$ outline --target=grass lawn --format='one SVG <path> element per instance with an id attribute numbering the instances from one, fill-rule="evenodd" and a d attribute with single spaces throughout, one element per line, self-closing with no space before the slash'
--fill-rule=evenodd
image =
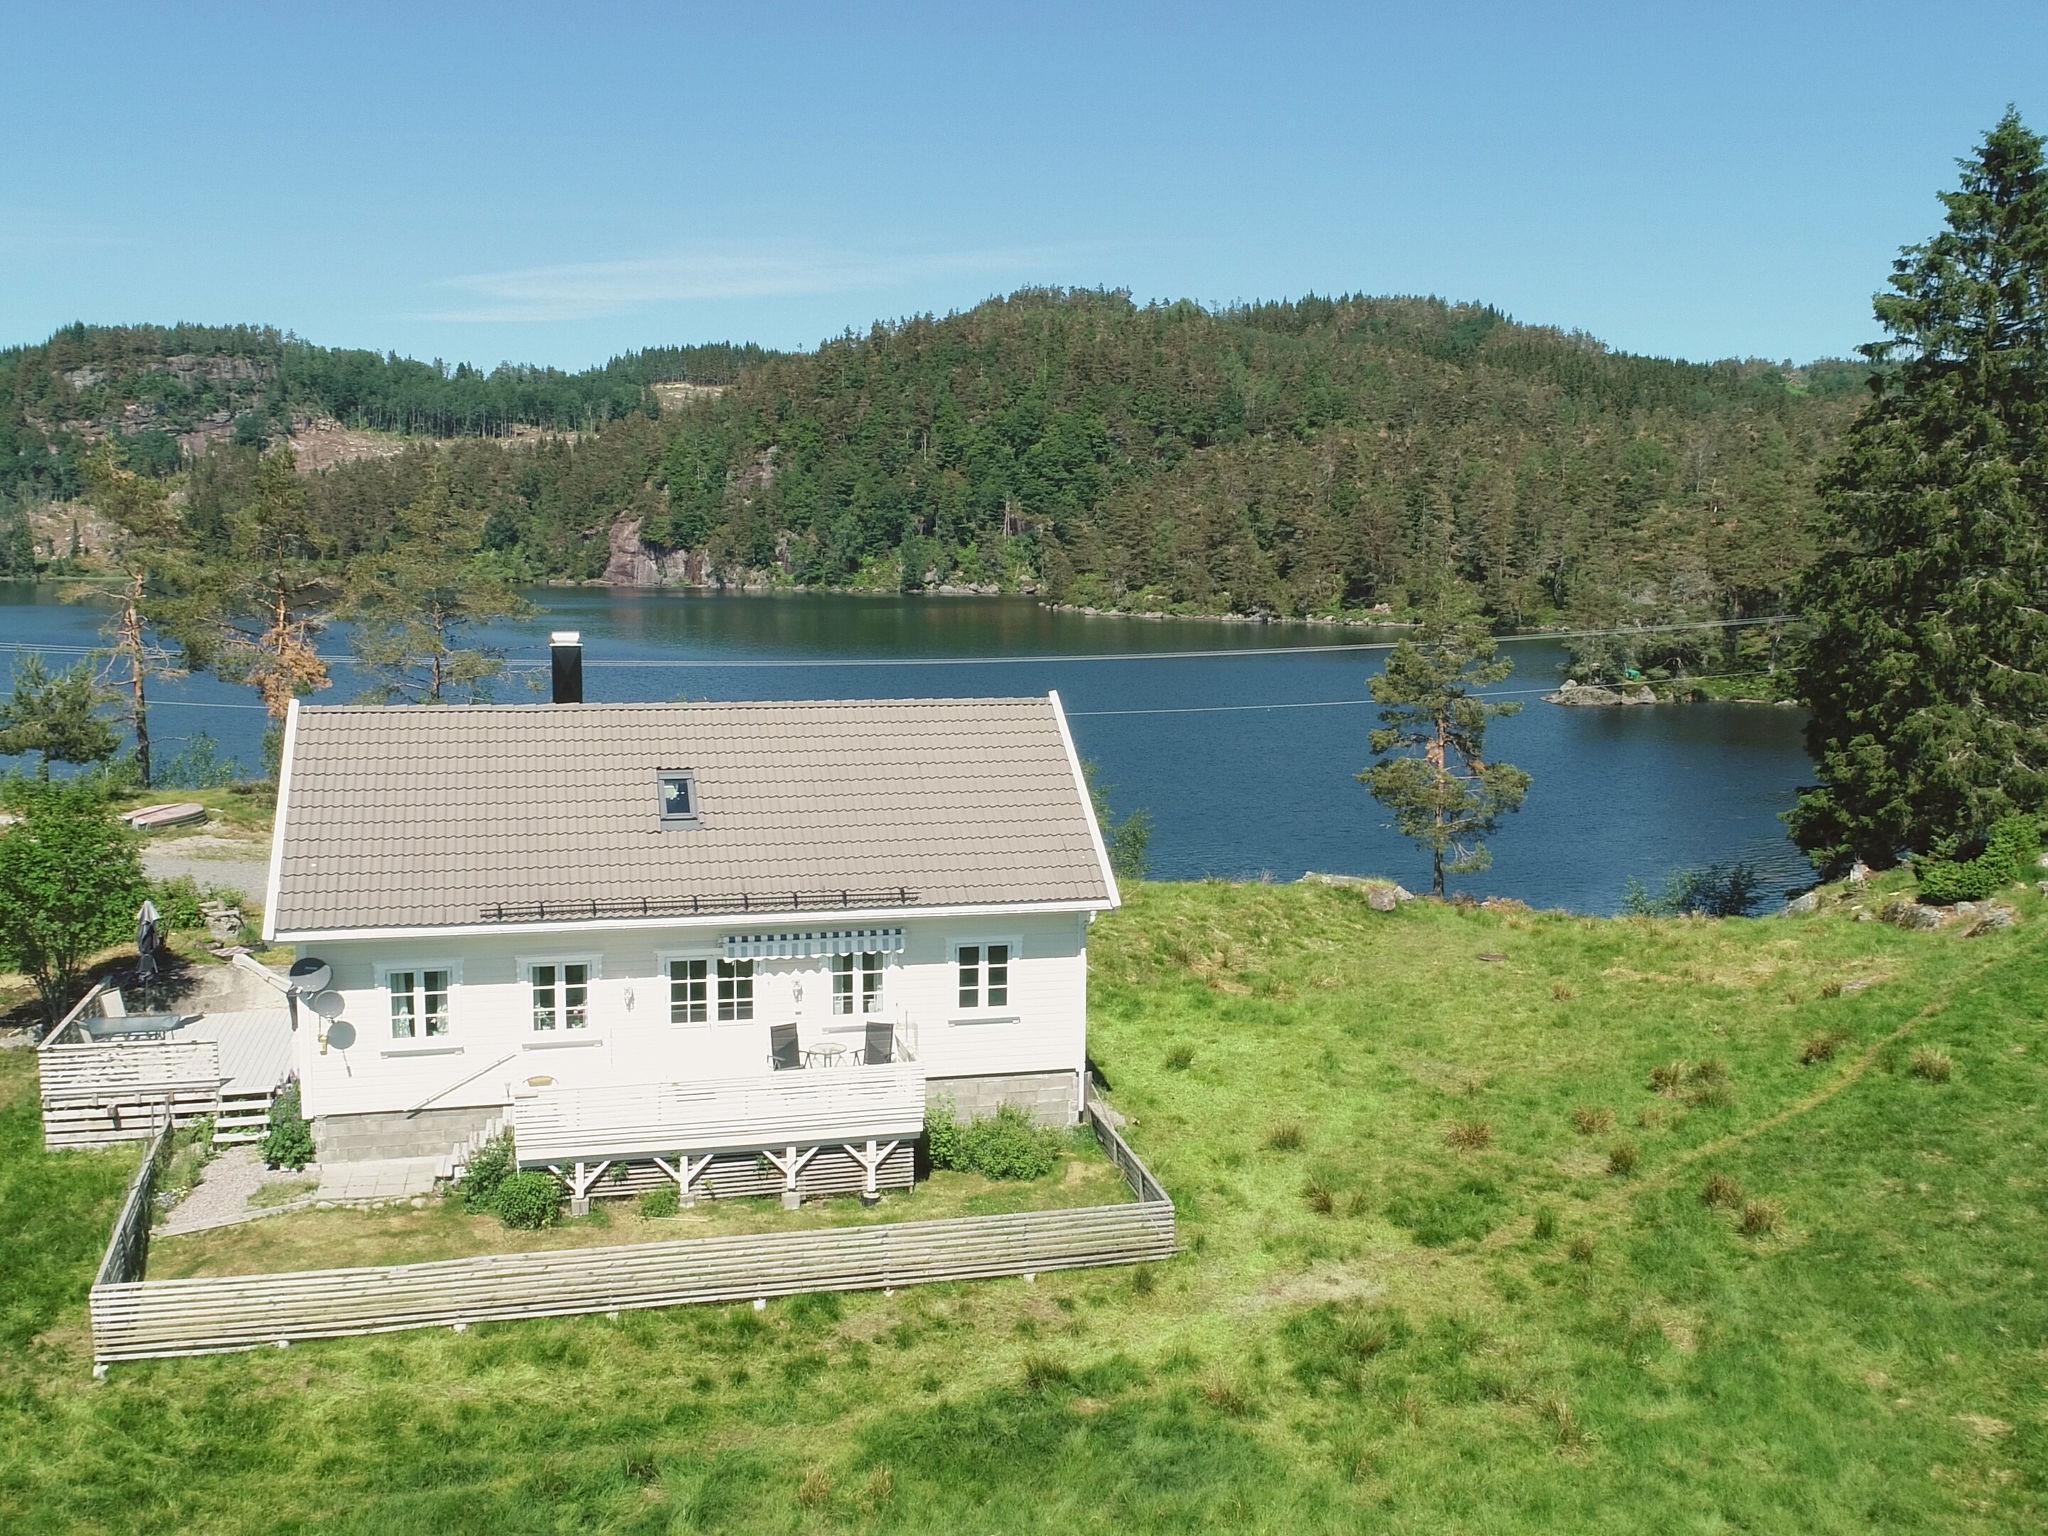
<path id="1" fill-rule="evenodd" d="M 91 1382 L 83 1297 L 132 1155 L 39 1153 L 25 1061 L 0 1053 L 0 1525 L 11 1531 L 1184 1531 L 2006 1533 L 2048 1526 L 2048 1164 L 2048 911 L 2025 895 L 2019 927 L 1972 940 L 1822 915 L 1748 922 L 1619 921 L 1412 906 L 1381 916 L 1343 888 L 1150 886 L 1095 930 L 1091 1039 L 1138 1146 L 1179 1202 L 1189 1252 L 1170 1264 L 848 1296 L 427 1332 L 120 1368 Z"/>
<path id="2" fill-rule="evenodd" d="M 151 845 L 169 843 L 200 835 L 243 839 L 267 852 L 271 836 L 276 798 L 268 786 L 256 785 L 249 788 L 159 788 L 120 795 L 111 802 L 117 811 L 153 805 L 187 802 L 202 804 L 208 809 L 207 819 L 186 826 L 157 829 L 146 834 Z"/>
<path id="3" fill-rule="evenodd" d="M 634 1199 L 599 1200 L 588 1217 L 568 1217 L 552 1228 L 536 1232 L 508 1229 L 493 1215 L 470 1214 L 457 1199 L 433 1199 L 421 1210 L 404 1205 L 372 1209 L 304 1210 L 235 1227 L 153 1240 L 148 1270 L 151 1279 L 422 1262 L 481 1254 L 597 1246 L 1122 1203 L 1131 1199 L 1128 1185 L 1089 1135 L 1085 1143 L 1077 1133 L 1064 1169 L 1040 1181 L 999 1182 L 963 1172 L 936 1172 L 908 1192 L 886 1192 L 879 1207 L 864 1210 L 857 1196 L 810 1202 L 791 1213 L 774 1198 L 708 1201 L 669 1217 L 643 1218 Z"/>

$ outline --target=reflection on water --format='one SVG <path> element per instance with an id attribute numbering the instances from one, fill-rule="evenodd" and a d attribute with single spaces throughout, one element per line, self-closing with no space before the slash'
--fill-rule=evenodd
<path id="1" fill-rule="evenodd" d="M 521 665 L 496 690 L 508 703 L 540 697 L 547 631 L 571 627 L 585 636 L 587 697 L 596 700 L 973 696 L 1062 693 L 1082 757 L 1095 761 L 1120 813 L 1143 806 L 1154 817 L 1153 873 L 1161 877 L 1294 878 L 1306 870 L 1389 874 L 1414 887 L 1426 880 L 1426 861 L 1394 833 L 1354 776 L 1367 762 L 1371 707 L 1214 709 L 1361 699 L 1384 654 L 1367 632 L 1193 621 L 1160 622 L 1052 612 L 1024 598 L 910 598 L 825 595 L 725 596 L 576 589 L 534 592 L 542 611 L 528 624 L 489 636 Z M 1545 641 L 1508 645 L 1526 710 L 1492 728 L 1492 752 L 1534 776 L 1528 803 L 1493 842 L 1494 868 L 1457 882 L 1459 888 L 1585 911 L 1614 911 L 1630 874 L 1654 885 L 1679 866 L 1740 859 L 1758 866 L 1772 892 L 1802 883 L 1808 870 L 1777 819 L 1809 774 L 1796 711 L 1749 705 L 1698 705 L 1612 710 L 1555 708 L 1539 698 L 1557 680 L 1562 649 Z M 265 716 L 248 706 L 254 694 L 201 677 L 160 685 L 154 726 L 160 761 L 200 729 L 245 763 L 258 762 Z M 0 643 L 95 645 L 98 614 L 58 602 L 50 588 L 0 587 Z M 322 702 L 342 702 L 361 693 L 362 677 L 342 664 Z M 1142 653 L 1190 650 L 1242 652 L 1283 652 L 1150 660 Z M 942 663 L 850 666 L 833 658 Z M 348 636 L 334 632 L 323 648 L 343 653 Z"/>

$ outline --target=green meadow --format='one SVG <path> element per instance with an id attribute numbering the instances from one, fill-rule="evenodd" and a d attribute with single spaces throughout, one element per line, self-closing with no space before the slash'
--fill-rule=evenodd
<path id="1" fill-rule="evenodd" d="M 2048 1170 L 2048 908 L 2024 895 L 2017 927 L 1975 938 L 1854 921 L 1848 902 L 1803 919 L 1613 920 L 1411 904 L 1383 916 L 1347 888 L 1149 885 L 1094 931 L 1091 1043 L 1134 1142 L 1177 1199 L 1187 1252 L 1168 1264 L 862 1295 L 433 1331 L 91 1372 L 84 1296 L 134 1156 L 39 1151 L 31 1063 L 19 1050 L 0 1055 L 0 1525 L 11 1532 L 1082 1531 L 2004 1533 L 2048 1526 Z"/>

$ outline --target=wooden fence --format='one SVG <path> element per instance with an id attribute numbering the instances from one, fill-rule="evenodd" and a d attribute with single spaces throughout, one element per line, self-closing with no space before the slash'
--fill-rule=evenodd
<path id="1" fill-rule="evenodd" d="M 315 1339 L 495 1321 L 758 1299 L 814 1292 L 866 1290 L 1159 1260 L 1178 1251 L 1174 1208 L 1150 1173 L 1100 1114 L 1090 1116 L 1139 1198 L 1121 1205 L 489 1256 L 421 1264 L 159 1281 L 110 1279 L 94 1286 L 90 1302 L 96 1370 L 116 1361 L 246 1350 Z"/>
<path id="2" fill-rule="evenodd" d="M 167 1115 L 159 1112 L 156 1134 L 130 1185 L 114 1226 L 92 1289 L 95 1295 L 104 1286 L 141 1281 L 145 1272 L 156 1184 L 168 1159 L 175 1126 Z"/>

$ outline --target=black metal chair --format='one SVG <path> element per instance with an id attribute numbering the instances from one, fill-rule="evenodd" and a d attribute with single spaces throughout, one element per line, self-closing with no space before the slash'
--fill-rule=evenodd
<path id="1" fill-rule="evenodd" d="M 856 1059 L 863 1065 L 889 1064 L 894 1061 L 894 1025 L 888 1021 L 870 1020 L 865 1025 L 865 1042 Z"/>
<path id="2" fill-rule="evenodd" d="M 771 1049 L 767 1059 L 772 1070 L 800 1069 L 803 1065 L 797 1026 L 791 1024 L 772 1026 L 770 1032 Z"/>

